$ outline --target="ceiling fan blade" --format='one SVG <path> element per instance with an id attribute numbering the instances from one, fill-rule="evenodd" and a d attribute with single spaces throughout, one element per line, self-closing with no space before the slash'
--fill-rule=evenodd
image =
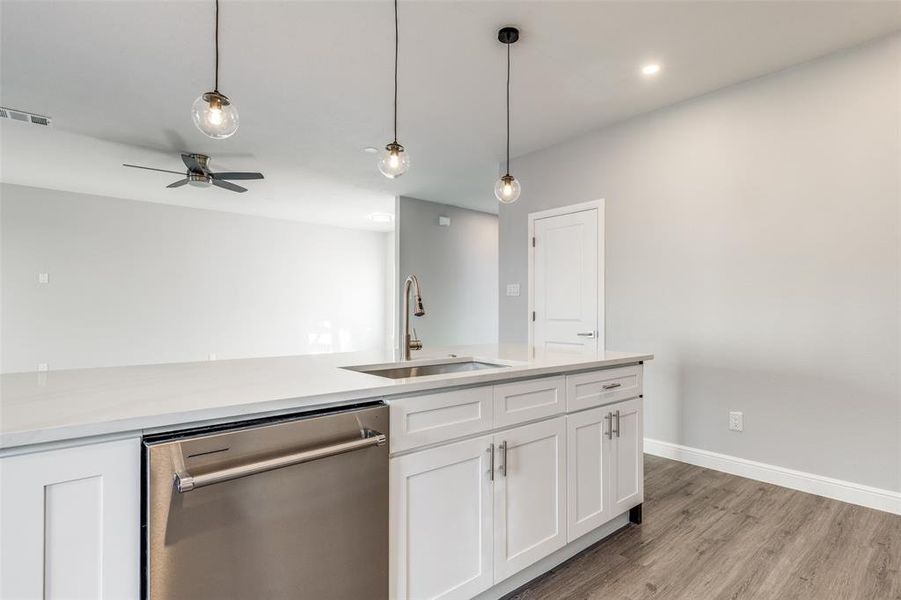
<path id="1" fill-rule="evenodd" d="M 126 167 L 142 169 L 162 172 L 175 174 L 184 175 L 184 171 L 175 171 L 155 168 L 136 165 L 122 163 L 124 167 Z"/>
<path id="2" fill-rule="evenodd" d="M 181 156 L 184 163 L 189 171 L 201 172 L 205 173 L 206 171 L 202 165 L 198 162 L 194 155 L 185 153 L 182 153 Z"/>
<path id="3" fill-rule="evenodd" d="M 217 179 L 212 179 L 211 181 L 212 185 L 225 189 L 236 192 L 242 193 L 247 191 L 247 188 L 242 187 L 231 183 L 230 182 Z"/>
<path id="4" fill-rule="evenodd" d="M 226 180 L 255 180 L 264 179 L 263 174 L 254 172 L 223 172 L 221 173 L 212 173 L 210 174 L 213 179 Z"/>
<path id="5" fill-rule="evenodd" d="M 166 186 L 168 188 L 175 188 L 180 187 L 188 183 L 189 180 L 187 178 L 180 180 Z"/>

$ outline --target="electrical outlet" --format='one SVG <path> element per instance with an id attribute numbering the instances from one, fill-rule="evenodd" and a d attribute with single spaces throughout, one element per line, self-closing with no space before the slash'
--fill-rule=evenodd
<path id="1" fill-rule="evenodd" d="M 208 354 L 208 360 L 211 361 L 215 361 L 217 360 L 217 356 L 216 353 L 212 353 L 212 352 Z"/>
<path id="2" fill-rule="evenodd" d="M 46 284 L 49 283 L 49 274 L 47 273 L 39 273 L 38 276 L 38 283 L 42 284 Z"/>
<path id="3" fill-rule="evenodd" d="M 506 285 L 506 295 L 509 297 L 516 297 L 520 296 L 520 283 L 511 283 Z"/>
<path id="4" fill-rule="evenodd" d="M 739 432 L 743 431 L 743 413 L 738 411 L 733 411 L 729 413 L 729 430 Z"/>
<path id="5" fill-rule="evenodd" d="M 39 363 L 37 367 L 37 371 L 40 372 L 45 372 L 49 371 L 49 367 L 48 363 Z"/>

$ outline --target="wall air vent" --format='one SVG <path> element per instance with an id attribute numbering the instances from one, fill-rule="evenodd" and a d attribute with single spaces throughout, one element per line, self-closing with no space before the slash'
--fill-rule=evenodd
<path id="1" fill-rule="evenodd" d="M 9 108 L 0 107 L 0 118 L 6 118 L 14 120 L 38 125 L 47 126 L 51 126 L 51 118 L 49 117 Z"/>

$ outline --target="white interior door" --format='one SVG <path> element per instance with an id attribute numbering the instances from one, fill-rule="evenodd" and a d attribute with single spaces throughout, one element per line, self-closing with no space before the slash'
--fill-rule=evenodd
<path id="1" fill-rule="evenodd" d="M 578 351 L 603 348 L 598 340 L 602 335 L 600 319 L 602 296 L 600 253 L 602 242 L 599 238 L 599 208 L 577 210 L 574 206 L 574 212 L 548 215 L 533 215 L 532 276 L 532 342 L 536 348 L 557 351 Z"/>

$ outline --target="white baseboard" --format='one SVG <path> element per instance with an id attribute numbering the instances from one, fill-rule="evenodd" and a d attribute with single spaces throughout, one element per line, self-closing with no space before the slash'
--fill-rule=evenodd
<path id="1" fill-rule="evenodd" d="M 901 493 L 822 476 L 699 449 L 657 440 L 645 438 L 644 449 L 646 453 L 796 490 L 895 514 L 901 515 Z"/>

